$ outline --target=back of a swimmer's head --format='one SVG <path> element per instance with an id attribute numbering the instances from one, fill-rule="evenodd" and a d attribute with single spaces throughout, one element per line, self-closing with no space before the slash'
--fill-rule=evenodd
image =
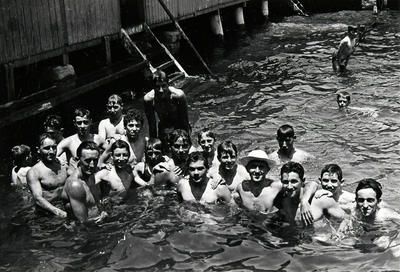
<path id="1" fill-rule="evenodd" d="M 188 156 L 186 163 L 187 168 L 189 168 L 189 165 L 192 163 L 199 161 L 203 161 L 204 165 L 206 169 L 209 169 L 209 166 L 208 161 L 203 153 L 204 152 L 197 151 L 190 153 Z"/>
<path id="2" fill-rule="evenodd" d="M 337 174 L 339 182 L 340 181 L 342 181 L 342 169 L 336 164 L 328 164 L 324 166 L 321 171 L 321 176 L 320 176 L 322 179 L 323 174 L 327 172 L 327 173 L 332 174 Z"/>
<path id="3" fill-rule="evenodd" d="M 291 161 L 289 161 L 281 167 L 281 171 L 280 173 L 281 179 L 282 181 L 283 174 L 288 173 L 286 174 L 293 172 L 298 174 L 300 179 L 303 180 L 304 180 L 304 170 L 303 166 L 299 163 Z"/>
<path id="4" fill-rule="evenodd" d="M 98 146 L 95 142 L 91 141 L 83 141 L 79 146 L 77 149 L 77 157 L 80 158 L 81 158 L 83 150 L 92 150 L 97 151 L 100 155 L 100 152 Z"/>
<path id="5" fill-rule="evenodd" d="M 13 162 L 14 165 L 19 166 L 24 165 L 31 154 L 31 149 L 29 146 L 22 144 L 20 145 L 14 146 L 11 150 L 11 154 Z"/>
<path id="6" fill-rule="evenodd" d="M 360 180 L 358 184 L 355 192 L 356 196 L 356 200 L 357 199 L 358 191 L 361 191 L 359 190 L 370 188 L 375 191 L 377 200 L 378 202 L 381 200 L 382 192 L 382 187 L 380 183 L 374 179 L 370 178 L 367 178 Z"/>
<path id="7" fill-rule="evenodd" d="M 237 148 L 235 144 L 229 140 L 226 140 L 219 144 L 217 148 L 217 154 L 218 158 L 221 158 L 223 152 L 225 152 L 229 154 L 231 156 L 237 156 Z"/>
<path id="8" fill-rule="evenodd" d="M 124 149 L 126 149 L 128 152 L 128 156 L 130 156 L 130 150 L 129 145 L 126 141 L 119 139 L 115 141 L 111 146 L 111 154 L 113 154 L 115 150 L 119 148 Z"/>
<path id="9" fill-rule="evenodd" d="M 88 109 L 82 108 L 77 108 L 76 110 L 75 108 L 74 114 L 74 118 L 77 117 L 88 117 L 86 118 L 91 119 L 91 113 Z"/>
<path id="10" fill-rule="evenodd" d="M 285 124 L 278 128 L 277 133 L 277 139 L 295 138 L 295 134 L 294 129 L 291 125 Z"/>
<path id="11" fill-rule="evenodd" d="M 206 128 L 203 128 L 197 135 L 198 140 L 199 144 L 203 135 L 207 137 L 209 137 L 215 140 L 213 141 L 217 140 L 216 139 L 215 135 L 210 129 Z"/>
<path id="12" fill-rule="evenodd" d="M 44 128 L 46 132 L 52 132 L 57 131 L 59 132 L 63 130 L 62 124 L 62 120 L 60 116 L 58 115 L 53 115 L 53 114 L 47 116 L 43 124 Z"/>
<path id="13" fill-rule="evenodd" d="M 170 146 L 171 146 L 180 138 L 182 138 L 184 142 L 190 146 L 191 146 L 191 139 L 189 135 L 186 130 L 181 129 L 177 129 L 170 133 L 169 137 L 169 141 L 168 141 Z"/>
<path id="14" fill-rule="evenodd" d="M 142 127 L 144 120 L 143 114 L 139 110 L 135 109 L 129 109 L 124 116 L 124 126 L 126 127 L 130 122 L 135 121 L 139 123 Z"/>

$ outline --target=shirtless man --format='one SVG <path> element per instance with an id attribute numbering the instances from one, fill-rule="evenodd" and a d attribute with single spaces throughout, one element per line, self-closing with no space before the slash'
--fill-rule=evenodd
<path id="1" fill-rule="evenodd" d="M 144 97 L 144 104 L 146 116 L 148 120 L 150 137 L 155 138 L 159 138 L 165 147 L 168 143 L 168 134 L 176 129 L 184 129 L 189 135 L 191 131 L 188 116 L 188 107 L 186 97 L 183 91 L 170 86 L 168 86 L 166 75 L 163 71 L 157 70 L 153 76 L 155 88 L 149 92 Z M 158 117 L 159 121 L 157 126 L 156 117 Z"/>
<path id="2" fill-rule="evenodd" d="M 302 150 L 298 149 L 294 147 L 294 143 L 296 136 L 294 130 L 292 126 L 286 124 L 281 126 L 277 131 L 277 140 L 280 148 L 271 154 L 270 153 L 270 158 L 276 162 L 276 164 L 280 165 L 288 161 L 292 161 L 300 163 L 308 159 L 314 157 L 306 152 Z"/>
<path id="3" fill-rule="evenodd" d="M 146 138 L 141 134 L 141 130 L 143 127 L 144 121 L 143 116 L 141 112 L 135 109 L 130 109 L 124 117 L 124 125 L 126 133 L 121 139 L 122 139 L 128 143 L 131 149 L 131 156 L 129 161 L 131 162 L 131 158 L 134 157 L 137 163 L 143 161 L 144 157 L 144 152 L 146 144 Z"/>
<path id="4" fill-rule="evenodd" d="M 274 199 L 281 189 L 282 188 L 280 182 L 274 182 L 273 180 L 266 178 L 266 175 L 275 164 L 275 162 L 269 158 L 265 152 L 261 150 L 255 150 L 250 152 L 247 156 L 241 159 L 242 164 L 245 166 L 249 174 L 250 178 L 249 180 L 245 180 L 236 187 L 239 194 L 243 206 L 249 210 L 254 210 L 262 212 L 273 212 L 273 203 Z"/>
<path id="5" fill-rule="evenodd" d="M 171 156 L 174 162 L 175 167 L 174 171 L 177 176 L 182 176 L 187 174 L 187 160 L 189 152 L 191 145 L 191 140 L 189 135 L 186 131 L 181 129 L 178 129 L 173 131 L 170 135 L 169 140 L 169 144 Z"/>
<path id="6" fill-rule="evenodd" d="M 39 147 L 38 151 L 40 160 L 27 172 L 27 183 L 34 199 L 37 209 L 42 210 L 63 218 L 67 217 L 67 213 L 63 210 L 55 206 L 54 202 L 61 199 L 61 194 L 67 175 L 67 166 L 60 163 L 56 158 L 56 151 L 57 145 L 53 135 L 44 132 L 39 138 Z"/>
<path id="7" fill-rule="evenodd" d="M 74 111 L 74 125 L 77 130 L 77 133 L 62 140 L 57 146 L 57 157 L 59 158 L 64 152 L 68 154 L 67 155 L 68 160 L 73 167 L 75 167 L 78 160 L 77 157 L 77 149 L 80 144 L 84 141 L 93 141 L 99 146 L 105 149 L 105 142 L 103 138 L 96 134 L 92 134 L 90 131 L 91 122 L 90 111 L 86 109 L 79 108 Z"/>
<path id="8" fill-rule="evenodd" d="M 198 133 L 198 142 L 200 146 L 202 151 L 205 155 L 211 168 L 212 167 L 218 167 L 220 162 L 219 162 L 216 151 L 215 144 L 215 139 L 216 141 L 215 135 L 213 132 L 206 128 L 207 129 L 204 129 Z"/>
<path id="9" fill-rule="evenodd" d="M 337 102 L 339 109 L 347 109 L 351 102 L 351 98 L 350 94 L 346 91 L 340 91 L 336 93 L 337 97 Z"/>
<path id="10" fill-rule="evenodd" d="M 108 184 L 110 188 L 110 197 L 115 195 L 123 197 L 127 192 L 132 183 L 133 179 L 133 171 L 131 167 L 128 162 L 130 155 L 130 149 L 128 143 L 122 140 L 116 140 L 111 146 L 111 150 L 112 164 L 109 169 L 107 168 L 101 170 L 95 174 L 95 184 L 100 184 L 98 183 L 104 182 Z"/>
<path id="11" fill-rule="evenodd" d="M 79 161 L 77 167 L 71 175 L 67 178 L 62 195 L 63 199 L 67 202 L 66 206 L 71 209 L 74 216 L 81 222 L 85 222 L 99 215 L 99 212 L 97 206 L 101 198 L 101 193 L 99 188 L 95 183 L 94 175 L 97 170 L 97 165 L 99 157 L 99 151 L 96 143 L 89 141 L 83 141 L 76 150 Z M 106 215 L 103 211 L 97 219 L 99 220 Z"/>
<path id="12" fill-rule="evenodd" d="M 321 189 L 316 191 L 312 201 L 311 207 L 312 213 L 314 220 L 318 220 L 322 217 L 324 213 L 329 214 L 336 218 L 344 218 L 343 212 L 350 214 L 352 209 L 355 205 L 355 195 L 349 192 L 342 189 L 342 185 L 343 181 L 342 172 L 341 168 L 336 164 L 326 164 L 321 171 L 321 177 L 319 178 L 321 185 Z"/>
<path id="13" fill-rule="evenodd" d="M 11 150 L 12 157 L 14 166 L 11 171 L 11 178 L 12 182 L 11 185 L 16 186 L 25 187 L 27 184 L 26 177 L 28 172 L 31 168 L 32 163 L 31 148 L 26 145 L 22 144 L 20 145 L 14 146 Z"/>
<path id="14" fill-rule="evenodd" d="M 181 179 L 178 184 L 178 192 L 184 201 L 197 201 L 201 203 L 216 203 L 220 199 L 229 202 L 231 197 L 230 192 L 226 185 L 219 185 L 214 189 L 212 188 L 210 179 L 207 175 L 208 165 L 207 160 L 201 152 L 194 152 L 190 154 L 187 161 L 188 165 L 188 170 L 189 176 Z"/>
<path id="15" fill-rule="evenodd" d="M 125 134 L 124 123 L 124 119 L 122 111 L 123 111 L 123 107 L 122 98 L 116 94 L 112 94 L 108 99 L 106 107 L 107 109 L 108 118 L 101 120 L 98 127 L 98 135 L 102 137 L 103 139 L 107 140 L 113 138 L 120 139 L 121 136 Z"/>
<path id="16" fill-rule="evenodd" d="M 355 50 L 356 39 L 358 38 L 357 29 L 353 27 L 349 26 L 348 29 L 347 35 L 341 40 L 338 48 L 332 55 L 332 65 L 334 72 L 338 71 L 343 72 L 346 70 L 347 64 L 351 55 L 352 55 Z"/>

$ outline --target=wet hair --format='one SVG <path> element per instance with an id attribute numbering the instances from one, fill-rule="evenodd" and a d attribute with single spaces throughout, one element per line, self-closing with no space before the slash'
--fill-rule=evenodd
<path id="1" fill-rule="evenodd" d="M 283 138 L 291 137 L 295 137 L 295 135 L 294 128 L 290 125 L 287 124 L 280 126 L 278 130 L 277 131 L 277 137 L 278 139 Z"/>
<path id="2" fill-rule="evenodd" d="M 23 164 L 26 158 L 30 153 L 31 152 L 31 148 L 29 146 L 22 144 L 20 145 L 14 146 L 11 150 L 11 154 L 13 161 L 14 165 L 16 165 L 18 166 Z"/>
<path id="3" fill-rule="evenodd" d="M 119 139 L 115 141 L 111 146 L 111 153 L 112 153 L 116 150 L 114 149 L 120 148 L 124 148 L 128 151 L 129 157 L 130 155 L 130 151 L 129 144 L 123 140 Z"/>
<path id="4" fill-rule="evenodd" d="M 41 146 L 42 145 L 44 140 L 48 138 L 55 141 L 56 142 L 57 142 L 55 137 L 54 134 L 46 132 L 41 134 L 40 133 L 38 140 L 39 146 Z"/>
<path id="5" fill-rule="evenodd" d="M 288 162 L 282 166 L 280 174 L 282 180 L 282 177 L 285 172 L 286 173 L 294 172 L 298 174 L 301 180 L 305 179 L 304 178 L 304 170 L 303 166 L 299 163 L 290 161 Z"/>
<path id="6" fill-rule="evenodd" d="M 160 69 L 157 69 L 153 74 L 153 82 L 166 82 L 167 84 L 168 80 L 165 72 Z"/>
<path id="7" fill-rule="evenodd" d="M 366 178 L 359 181 L 355 192 L 356 196 L 356 200 L 357 198 L 357 194 L 359 190 L 364 189 L 370 188 L 374 190 L 376 194 L 377 200 L 380 201 L 382 194 L 382 187 L 380 183 L 374 179 L 370 178 Z"/>
<path id="8" fill-rule="evenodd" d="M 217 154 L 218 158 L 220 158 L 222 154 L 222 152 L 226 152 L 231 155 L 233 155 L 233 154 L 237 156 L 237 148 L 235 144 L 228 140 L 219 144 L 217 148 Z"/>
<path id="9" fill-rule="evenodd" d="M 186 139 L 187 142 L 189 146 L 192 144 L 191 141 L 191 139 L 189 135 L 185 130 L 181 129 L 177 129 L 170 133 L 168 141 L 170 146 L 171 146 L 180 138 Z"/>
<path id="10" fill-rule="evenodd" d="M 186 162 L 187 170 L 189 167 L 190 163 L 196 162 L 199 161 L 203 161 L 206 168 L 207 169 L 209 169 L 209 166 L 207 158 L 204 156 L 203 152 L 196 151 L 189 154 Z"/>
<path id="11" fill-rule="evenodd" d="M 83 141 L 79 146 L 77 149 L 77 156 L 79 159 L 82 155 L 82 152 L 84 149 L 89 150 L 96 150 L 100 155 L 100 152 L 98 146 L 95 142 L 91 141 Z"/>
<path id="12" fill-rule="evenodd" d="M 198 142 L 200 143 L 201 138 L 204 133 L 205 135 L 214 139 L 214 141 L 216 140 L 215 135 L 212 131 L 209 130 L 211 129 L 205 128 L 201 130 L 198 134 Z"/>
<path id="13" fill-rule="evenodd" d="M 326 164 L 321 171 L 321 179 L 323 175 L 323 174 L 327 172 L 331 174 L 332 174 L 336 173 L 340 182 L 342 179 L 342 171 L 340 167 L 336 164 Z"/>
<path id="14" fill-rule="evenodd" d="M 58 115 L 48 115 L 45 120 L 43 124 L 44 128 L 50 127 L 57 131 L 61 131 L 62 129 L 62 120 L 60 116 Z"/>
<path id="15" fill-rule="evenodd" d="M 146 145 L 146 151 L 150 149 L 155 149 L 162 150 L 162 144 L 160 139 L 156 138 L 151 138 L 147 140 Z"/>
<path id="16" fill-rule="evenodd" d="M 130 109 L 124 116 L 124 126 L 126 127 L 128 123 L 134 120 L 141 123 L 142 127 L 144 120 L 143 115 L 139 110 L 135 109 Z"/>
<path id="17" fill-rule="evenodd" d="M 123 105 L 123 103 L 122 99 L 119 95 L 115 94 L 111 94 L 113 95 L 110 95 L 107 101 L 108 104 L 111 100 L 115 100 L 118 104 Z"/>
<path id="18" fill-rule="evenodd" d="M 340 91 L 336 93 L 337 95 L 337 101 L 338 101 L 340 97 L 345 97 L 349 105 L 351 101 L 351 96 L 349 92 L 345 91 Z"/>
<path id="19" fill-rule="evenodd" d="M 76 110 L 75 108 L 74 114 L 74 118 L 77 117 L 85 117 L 85 116 L 89 119 L 91 119 L 91 113 L 88 109 L 82 108 L 77 108 Z"/>

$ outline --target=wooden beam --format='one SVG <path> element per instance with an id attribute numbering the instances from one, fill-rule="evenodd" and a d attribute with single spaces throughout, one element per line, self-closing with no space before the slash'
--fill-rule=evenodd
<path id="1" fill-rule="evenodd" d="M 16 97 L 15 88 L 14 69 L 13 64 L 6 64 L 4 65 L 5 75 L 5 81 L 7 93 L 7 101 L 11 101 L 15 99 Z"/>
<path id="2" fill-rule="evenodd" d="M 110 42 L 110 38 L 109 36 L 105 36 L 104 39 L 105 50 L 106 60 L 106 64 L 109 65 L 110 65 L 112 61 L 111 50 Z"/>

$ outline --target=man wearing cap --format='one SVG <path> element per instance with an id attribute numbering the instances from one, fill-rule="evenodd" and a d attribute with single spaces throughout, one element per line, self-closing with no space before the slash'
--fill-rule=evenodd
<path id="1" fill-rule="evenodd" d="M 256 210 L 262 212 L 271 212 L 273 209 L 273 202 L 276 196 L 281 191 L 281 186 L 280 182 L 275 182 L 272 180 L 265 177 L 269 171 L 275 164 L 275 162 L 269 158 L 267 154 L 262 150 L 253 150 L 246 157 L 242 158 L 241 162 L 246 168 L 250 176 L 250 180 L 245 180 L 240 184 L 238 185 L 237 189 L 244 207 L 250 210 Z"/>
<path id="2" fill-rule="evenodd" d="M 277 131 L 277 140 L 280 148 L 271 154 L 270 153 L 270 158 L 276 162 L 279 165 L 288 161 L 294 161 L 300 163 L 308 159 L 314 157 L 306 152 L 302 150 L 298 149 L 294 147 L 294 143 L 296 136 L 294 130 L 292 126 L 286 124 L 281 126 Z"/>

